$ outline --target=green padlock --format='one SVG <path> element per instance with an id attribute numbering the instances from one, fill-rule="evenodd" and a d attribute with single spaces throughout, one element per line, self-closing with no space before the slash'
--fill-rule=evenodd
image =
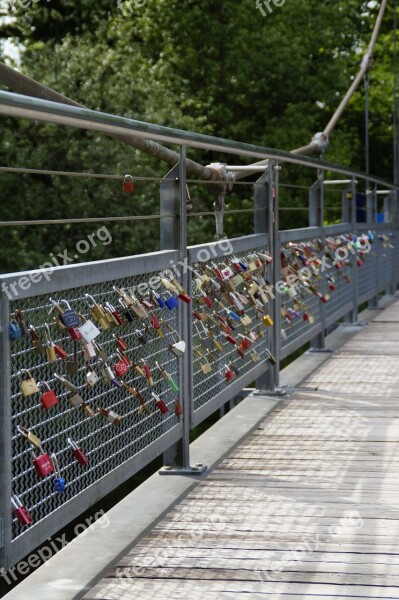
<path id="1" fill-rule="evenodd" d="M 179 387 L 178 385 L 167 371 L 157 362 L 156 363 L 156 364 L 160 371 L 162 376 L 167 382 L 171 390 L 177 393 L 179 391 Z"/>

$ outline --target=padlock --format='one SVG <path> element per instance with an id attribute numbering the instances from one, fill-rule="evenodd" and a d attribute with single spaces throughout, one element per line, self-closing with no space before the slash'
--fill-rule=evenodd
<path id="1" fill-rule="evenodd" d="M 122 298 L 121 299 L 120 297 L 119 302 L 122 307 L 122 309 L 123 315 L 127 322 L 133 322 L 136 318 L 134 314 L 131 309 Z"/>
<path id="2" fill-rule="evenodd" d="M 151 294 L 156 300 L 158 304 L 159 308 L 165 308 L 166 304 L 164 300 L 159 294 L 154 291 L 152 291 Z"/>
<path id="3" fill-rule="evenodd" d="M 253 342 L 251 341 L 249 337 L 245 335 L 239 334 L 239 338 L 240 336 L 242 339 L 239 346 L 241 350 L 245 351 L 249 349 L 252 345 Z"/>
<path id="4" fill-rule="evenodd" d="M 269 351 L 271 350 L 266 349 L 266 352 L 267 358 L 272 365 L 276 365 L 277 363 L 277 361 L 273 354 Z"/>
<path id="5" fill-rule="evenodd" d="M 77 343 L 75 340 L 73 343 L 73 355 L 72 360 L 68 360 L 66 363 L 66 369 L 68 374 L 72 375 L 76 375 L 78 372 L 79 368 L 77 351 Z"/>
<path id="6" fill-rule="evenodd" d="M 121 421 L 122 417 L 116 413 L 114 411 L 105 409 L 101 407 L 98 408 L 98 413 L 106 417 L 108 421 L 114 425 L 118 425 Z"/>
<path id="7" fill-rule="evenodd" d="M 255 351 L 253 351 L 250 353 L 250 357 L 253 362 L 259 362 L 261 359 L 260 355 Z"/>
<path id="8" fill-rule="evenodd" d="M 28 429 L 22 426 L 17 426 L 18 431 L 24 438 L 27 441 L 33 446 L 39 450 L 41 450 L 41 440 L 32 432 Z"/>
<path id="9" fill-rule="evenodd" d="M 143 364 L 142 369 L 144 373 L 145 379 L 146 377 L 148 387 L 150 388 L 154 386 L 154 381 L 153 379 L 151 370 L 148 364 L 146 364 L 144 359 L 142 359 Z"/>
<path id="10" fill-rule="evenodd" d="M 52 390 L 47 382 L 44 381 L 39 383 L 40 386 L 45 388 L 47 390 L 41 394 L 40 400 L 42 405 L 46 410 L 55 405 L 58 404 L 59 400 L 54 390 Z"/>
<path id="11" fill-rule="evenodd" d="M 113 371 L 110 366 L 106 362 L 102 361 L 104 365 L 102 369 L 102 374 L 103 378 L 106 383 L 110 383 L 115 379 L 115 375 Z"/>
<path id="12" fill-rule="evenodd" d="M 31 395 L 39 392 L 39 390 L 36 382 L 34 378 L 29 371 L 25 369 L 21 369 L 18 373 L 18 375 L 22 374 L 23 373 L 27 373 L 28 375 L 28 379 L 23 380 L 21 383 L 21 390 L 24 397 L 27 397 Z"/>
<path id="13" fill-rule="evenodd" d="M 147 341 L 142 332 L 142 330 L 135 329 L 135 333 L 140 344 L 144 346 L 145 344 L 146 346 Z"/>
<path id="14" fill-rule="evenodd" d="M 20 327 L 18 323 L 11 314 L 9 320 L 9 337 L 10 341 L 15 341 L 22 338 L 22 332 Z"/>
<path id="15" fill-rule="evenodd" d="M 55 345 L 51 338 L 51 335 L 49 326 L 46 322 L 45 324 L 46 336 L 46 349 L 45 347 L 47 360 L 50 364 L 52 362 L 56 362 L 57 356 L 55 348 Z"/>
<path id="16" fill-rule="evenodd" d="M 250 315 L 245 315 L 240 318 L 241 323 L 246 327 L 252 323 L 252 319 L 248 316 Z"/>
<path id="17" fill-rule="evenodd" d="M 287 334 L 284 329 L 281 329 L 281 339 L 282 341 L 286 341 L 288 338 Z"/>
<path id="18" fill-rule="evenodd" d="M 105 307 L 112 315 L 115 321 L 119 326 L 124 325 L 125 321 L 121 315 L 111 303 L 107 302 L 105 305 Z"/>
<path id="19" fill-rule="evenodd" d="M 23 317 L 23 313 L 20 309 L 16 309 L 15 312 L 15 318 L 20 328 L 22 337 L 28 337 L 29 335 L 28 327 Z"/>
<path id="20" fill-rule="evenodd" d="M 295 298 L 297 296 L 297 292 L 294 286 L 289 286 L 287 292 L 288 296 L 291 298 Z"/>
<path id="21" fill-rule="evenodd" d="M 44 453 L 42 449 L 40 449 L 41 454 L 37 455 L 36 454 L 33 446 L 31 450 L 33 457 L 32 463 L 39 478 L 43 478 L 45 477 L 54 471 L 54 466 L 52 461 L 48 453 Z"/>
<path id="22" fill-rule="evenodd" d="M 33 519 L 28 510 L 26 506 L 23 505 L 20 499 L 16 494 L 11 497 L 11 503 L 14 509 L 13 514 L 18 520 L 22 526 L 27 526 L 33 523 Z"/>
<path id="23" fill-rule="evenodd" d="M 150 324 L 153 329 L 157 330 L 161 328 L 161 323 L 157 315 L 153 314 L 152 316 L 151 314 Z"/>
<path id="24" fill-rule="evenodd" d="M 61 493 L 65 491 L 65 480 L 61 475 L 58 461 L 56 456 L 53 452 L 50 457 L 54 465 L 55 471 L 55 475 L 53 480 L 53 484 L 54 488 L 57 493 Z"/>
<path id="25" fill-rule="evenodd" d="M 237 344 L 237 340 L 229 334 L 223 334 L 223 335 L 228 342 L 233 345 L 235 345 Z"/>
<path id="26" fill-rule="evenodd" d="M 134 191 L 134 181 L 132 176 L 128 174 L 127 173 L 124 177 L 123 183 L 122 184 L 122 188 L 123 192 L 128 193 L 133 193 Z"/>
<path id="27" fill-rule="evenodd" d="M 143 412 L 145 412 L 150 415 L 151 411 L 148 406 L 145 400 L 138 390 L 135 388 L 130 386 L 124 382 L 122 380 L 122 384 L 129 392 L 129 393 L 139 400 L 141 406 L 139 410 L 139 414 L 143 414 Z"/>
<path id="28" fill-rule="evenodd" d="M 238 348 L 236 348 L 238 354 L 240 358 L 244 358 L 245 356 L 245 354 L 242 348 L 241 347 L 240 345 Z"/>
<path id="29" fill-rule="evenodd" d="M 147 319 L 149 318 L 149 314 L 145 308 L 135 295 L 135 289 L 133 288 L 129 288 L 128 290 L 132 303 L 129 305 L 131 309 L 138 319 Z"/>
<path id="30" fill-rule="evenodd" d="M 54 350 L 57 356 L 63 360 L 64 360 L 67 358 L 68 354 L 68 352 L 58 344 L 54 344 Z"/>
<path id="31" fill-rule="evenodd" d="M 156 394 L 153 392 L 152 391 L 152 395 L 155 400 L 156 405 L 159 410 L 160 410 L 161 414 L 165 414 L 168 412 L 168 408 L 161 398 Z"/>
<path id="32" fill-rule="evenodd" d="M 75 394 L 69 396 L 68 399 L 69 402 L 72 407 L 75 408 L 83 405 L 84 401 L 84 400 L 80 394 L 79 393 L 75 393 Z"/>
<path id="33" fill-rule="evenodd" d="M 225 350 L 223 346 L 219 340 L 214 337 L 212 337 L 212 341 L 214 346 L 219 352 L 223 353 Z"/>
<path id="34" fill-rule="evenodd" d="M 97 355 L 102 361 L 107 362 L 108 360 L 108 356 L 103 347 L 97 341 L 93 341 L 92 343 L 95 349 Z"/>
<path id="35" fill-rule="evenodd" d="M 125 351 L 128 350 L 128 345 L 126 341 L 122 338 L 118 336 L 115 334 L 113 334 L 113 339 L 114 337 L 117 346 L 121 351 Z"/>
<path id="36" fill-rule="evenodd" d="M 126 374 L 129 369 L 129 363 L 121 357 L 119 353 L 111 356 L 110 359 L 111 361 L 115 355 L 118 359 L 118 362 L 113 365 L 114 370 L 117 376 L 122 376 Z"/>
<path id="37" fill-rule="evenodd" d="M 232 381 L 235 377 L 235 373 L 233 369 L 226 365 L 225 366 L 225 378 L 228 382 Z"/>
<path id="38" fill-rule="evenodd" d="M 120 326 L 119 322 L 114 315 L 112 310 L 105 304 L 103 308 L 104 308 L 105 313 L 104 318 L 107 323 L 109 328 L 115 328 Z M 101 325 L 102 321 L 100 321 Z"/>
<path id="39" fill-rule="evenodd" d="M 212 366 L 208 363 L 202 363 L 201 365 L 201 369 L 204 375 L 209 374 L 212 370 Z"/>
<path id="40" fill-rule="evenodd" d="M 84 466 L 88 464 L 89 462 L 88 458 L 81 448 L 80 448 L 76 442 L 75 442 L 70 438 L 68 438 L 68 442 L 72 449 L 73 456 L 74 456 L 80 465 Z"/>
<path id="41" fill-rule="evenodd" d="M 168 293 L 170 297 L 165 300 L 165 303 L 167 307 L 169 310 L 173 310 L 177 308 L 178 306 L 178 299 L 169 292 L 166 293 Z"/>
<path id="42" fill-rule="evenodd" d="M 184 408 L 183 410 L 183 406 L 179 399 L 176 399 L 175 402 L 175 406 L 174 411 L 176 416 L 179 417 L 183 414 Z"/>
<path id="43" fill-rule="evenodd" d="M 93 344 L 93 342 L 88 342 L 82 346 L 83 356 L 85 361 L 88 361 L 97 356 L 95 348 Z"/>
<path id="44" fill-rule="evenodd" d="M 66 329 L 76 328 L 80 326 L 80 321 L 78 316 L 74 310 L 71 307 L 68 301 L 64 300 L 60 301 L 67 307 L 60 316 L 60 320 L 61 320 Z"/>
<path id="45" fill-rule="evenodd" d="M 38 334 L 34 326 L 33 325 L 29 325 L 28 330 L 30 336 L 34 347 L 37 352 L 42 353 L 43 349 L 42 343 Z"/>
<path id="46" fill-rule="evenodd" d="M 83 322 L 78 328 L 81 335 L 83 341 L 88 344 L 98 337 L 101 333 L 97 326 L 92 321 L 87 319 L 81 314 L 81 319 Z"/>
<path id="47" fill-rule="evenodd" d="M 172 391 L 177 393 L 179 391 L 179 387 L 177 383 L 176 383 L 168 372 L 156 361 L 156 364 L 162 376 L 167 382 L 169 387 Z"/>
<path id="48" fill-rule="evenodd" d="M 63 376 L 59 375 L 56 373 L 54 373 L 54 377 L 60 381 L 68 390 L 74 394 L 78 394 L 78 389 L 76 386 Z"/>
<path id="49" fill-rule="evenodd" d="M 262 322 L 264 326 L 272 326 L 274 325 L 274 321 L 273 320 L 270 316 L 271 315 L 264 315 L 262 318 Z"/>
<path id="50" fill-rule="evenodd" d="M 167 346 L 170 351 L 177 357 L 181 357 L 184 353 L 186 348 L 186 345 L 184 341 L 180 340 L 179 341 L 172 344 L 168 344 Z"/>
<path id="51" fill-rule="evenodd" d="M 235 321 L 240 321 L 240 316 L 233 311 L 227 308 L 223 309 L 226 311 L 229 317 Z"/>
<path id="52" fill-rule="evenodd" d="M 92 366 L 88 365 L 87 368 L 86 374 L 85 376 L 87 384 L 91 387 L 95 387 L 93 386 L 100 381 L 100 378 Z"/>
<path id="53" fill-rule="evenodd" d="M 68 327 L 67 332 L 73 341 L 76 342 L 82 339 L 82 335 L 80 332 L 79 328 L 75 327 L 73 328 L 69 328 Z"/>
<path id="54" fill-rule="evenodd" d="M 202 299 L 204 303 L 208 308 L 212 308 L 213 306 L 213 302 L 211 297 L 203 290 L 201 290 L 202 298 Z"/>
<path id="55" fill-rule="evenodd" d="M 107 313 L 102 305 L 96 302 L 94 298 L 90 294 L 85 294 L 85 298 L 89 305 L 89 311 L 93 319 L 98 323 L 99 323 L 103 330 L 107 330 L 110 326 L 109 321 L 107 318 Z"/>

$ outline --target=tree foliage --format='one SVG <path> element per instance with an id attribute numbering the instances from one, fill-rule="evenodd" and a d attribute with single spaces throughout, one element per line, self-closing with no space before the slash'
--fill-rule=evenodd
<path id="1" fill-rule="evenodd" d="M 307 144 L 314 133 L 323 129 L 357 70 L 376 17 L 379 3 L 356 0 L 290 0 L 263 18 L 252 0 L 149 0 L 140 8 L 131 0 L 132 13 L 124 3 L 125 16 L 116 4 L 102 0 L 55 0 L 32 3 L 27 9 L 15 2 L 9 13 L 14 19 L 2 25 L 0 35 L 20 45 L 22 71 L 90 108 L 175 127 L 288 150 Z M 124 195 L 115 180 L 1 174 L 2 220 L 99 217 L 157 213 L 159 205 L 159 181 L 138 181 L 135 196 Z M 111 174 L 133 173 L 137 176 L 161 178 L 168 171 L 168 167 L 103 135 L 4 118 L 0 161 L 2 165 Z M 391 8 L 385 21 L 371 76 L 371 172 L 392 179 L 392 111 L 393 83 L 392 70 L 393 40 Z M 47 227 L 1 228 L 0 262 L 2 271 L 36 267 L 51 252 L 62 251 L 70 240 L 79 240 L 102 224 L 77 224 Z M 359 92 L 332 137 L 327 160 L 364 169 L 364 97 Z M 96 248 L 85 260 L 148 251 L 158 248 L 159 221 L 125 222 L 109 225 L 114 238 L 112 246 Z M 190 219 L 190 243 L 211 239 L 214 231 L 213 219 Z M 191 185 L 196 210 L 209 210 L 214 200 L 203 185 Z M 231 207 L 251 207 L 251 187 L 238 186 L 228 200 Z M 225 227 L 230 236 L 249 232 L 251 223 L 249 218 L 229 218 Z M 315 174 L 288 168 L 283 173 L 286 182 L 310 185 Z M 283 190 L 282 203 L 299 206 L 307 202 L 304 190 Z M 212 161 L 231 161 L 230 157 L 190 150 L 190 156 L 206 164 Z M 285 226 L 298 225 L 297 213 L 284 221 Z"/>

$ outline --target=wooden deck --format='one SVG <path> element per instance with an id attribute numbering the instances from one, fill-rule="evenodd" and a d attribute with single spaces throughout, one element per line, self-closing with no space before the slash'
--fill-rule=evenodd
<path id="1" fill-rule="evenodd" d="M 205 479 L 201 481 L 86 595 L 85 599 L 167 600 L 260 599 L 286 600 L 313 599 L 399 599 L 399 301 L 365 327 L 339 351 L 335 353 L 290 396 Z"/>

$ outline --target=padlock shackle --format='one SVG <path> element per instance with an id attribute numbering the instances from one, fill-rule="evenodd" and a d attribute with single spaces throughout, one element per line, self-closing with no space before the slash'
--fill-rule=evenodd
<path id="1" fill-rule="evenodd" d="M 88 303 L 90 308 L 93 308 L 97 304 L 93 296 L 86 293 L 85 296 L 85 298 L 87 302 Z M 90 302 L 94 303 L 91 306 Z"/>
<path id="2" fill-rule="evenodd" d="M 17 372 L 17 376 L 19 376 L 24 373 L 25 373 L 30 377 L 28 378 L 32 378 L 31 372 L 27 369 L 21 369 Z"/>
<path id="3" fill-rule="evenodd" d="M 65 300 L 66 299 L 61 299 L 60 302 L 64 303 L 66 306 L 68 310 L 72 310 L 69 301 Z"/>
<path id="4" fill-rule="evenodd" d="M 52 306 L 50 309 L 49 314 L 51 314 L 54 309 L 55 309 L 61 316 L 64 312 L 61 306 L 60 307 L 60 303 L 53 299 L 54 298 L 49 297 L 49 301 L 51 302 Z"/>
<path id="5" fill-rule="evenodd" d="M 133 176 L 129 174 L 125 174 L 124 177 L 124 182 L 130 181 L 128 182 L 133 182 L 134 180 Z"/>
<path id="6" fill-rule="evenodd" d="M 54 373 L 54 377 L 63 383 L 64 386 L 70 391 L 74 393 L 77 393 L 79 389 L 78 387 L 77 387 L 68 380 L 63 376 L 56 373 Z"/>
<path id="7" fill-rule="evenodd" d="M 53 475 L 57 478 L 61 478 L 60 470 L 58 460 L 54 452 L 50 456 L 50 458 L 54 465 L 55 469 L 55 475 Z"/>
<path id="8" fill-rule="evenodd" d="M 67 438 L 68 445 L 69 444 L 72 448 L 73 450 L 77 450 L 79 448 L 76 442 L 74 442 L 71 438 Z"/>
<path id="9" fill-rule="evenodd" d="M 37 387 L 41 387 L 44 386 L 48 392 L 49 391 L 51 390 L 51 389 L 49 385 L 46 381 L 42 380 L 44 381 L 39 381 L 37 385 L 39 386 Z"/>

